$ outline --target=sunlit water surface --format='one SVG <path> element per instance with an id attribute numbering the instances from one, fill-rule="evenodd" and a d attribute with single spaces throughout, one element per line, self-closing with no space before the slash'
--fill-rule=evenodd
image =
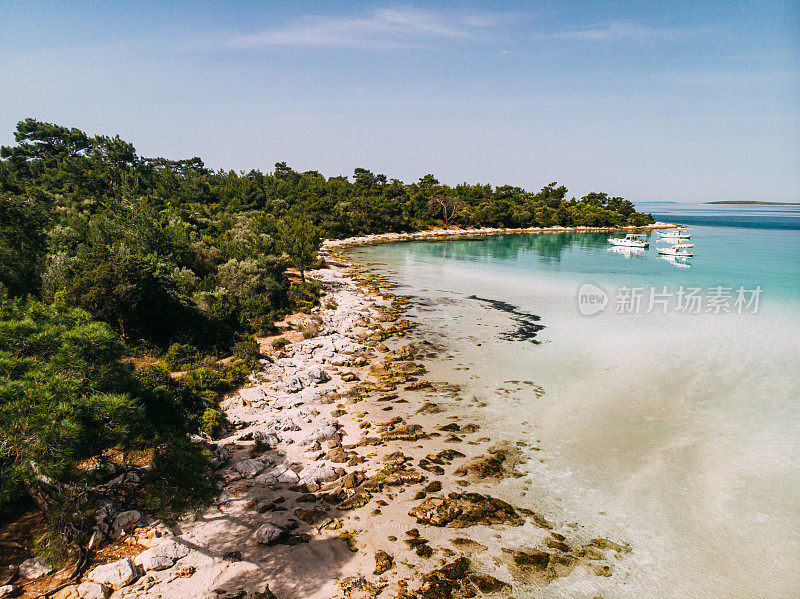
<path id="1" fill-rule="evenodd" d="M 465 394 L 477 399 L 463 408 L 465 418 L 478 418 L 491 437 L 531 443 L 526 477 L 498 484 L 493 493 L 519 505 L 534 507 L 586 537 L 602 536 L 629 543 L 634 550 L 617 563 L 612 578 L 571 576 L 530 594 L 549 597 L 800 597 L 800 388 L 800 211 L 794 208 L 750 209 L 671 205 L 640 207 L 666 220 L 690 223 L 695 256 L 684 266 L 658 258 L 655 232 L 650 250 L 634 256 L 608 251 L 607 235 L 583 234 L 512 235 L 460 240 L 402 243 L 354 248 L 349 253 L 354 260 L 371 265 L 417 298 L 414 311 L 422 332 L 444 345 L 452 359 L 438 361 L 432 374 L 464 385 Z M 675 296 L 681 286 L 700 288 L 706 300 L 709 287 L 762 289 L 756 314 L 751 306 L 740 314 L 730 300 L 731 313 L 686 313 L 675 310 Z M 587 282 L 609 294 L 606 309 L 588 317 L 578 310 L 578 291 Z M 640 313 L 616 313 L 621 287 L 643 290 Z M 671 304 L 648 311 L 650 287 L 662 293 L 666 285 Z M 499 300 L 517 308 L 515 313 L 484 300 Z M 534 323 L 544 328 L 521 330 L 518 325 Z"/>

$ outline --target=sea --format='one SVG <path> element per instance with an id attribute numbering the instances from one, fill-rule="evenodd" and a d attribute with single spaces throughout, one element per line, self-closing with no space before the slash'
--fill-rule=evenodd
<path id="1" fill-rule="evenodd" d="M 392 243 L 349 248 L 348 257 L 385 277 L 413 299 L 411 314 L 419 333 L 444 349 L 431 368 L 430 377 L 460 385 L 465 398 L 460 417 L 482 423 L 482 432 L 493 439 L 526 442 L 523 475 L 491 486 L 491 495 L 541 512 L 576 539 L 602 537 L 630 545 L 632 551 L 615 560 L 612 577 L 601 577 L 580 571 L 529 592 L 531 597 L 716 597 L 800 597 L 800 266 L 800 206 L 711 205 L 676 203 L 643 203 L 636 206 L 659 220 L 686 225 L 692 257 L 677 259 L 659 255 L 658 248 L 670 246 L 655 232 L 644 232 L 651 245 L 643 252 L 612 249 L 607 238 L 621 233 L 537 233 Z"/>

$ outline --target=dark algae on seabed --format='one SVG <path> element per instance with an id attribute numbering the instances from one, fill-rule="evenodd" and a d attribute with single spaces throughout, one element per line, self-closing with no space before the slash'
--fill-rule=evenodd
<path id="1" fill-rule="evenodd" d="M 536 339 L 537 334 L 546 327 L 539 323 L 541 317 L 537 315 L 525 312 L 511 304 L 500 300 L 496 300 L 479 297 L 475 295 L 471 295 L 466 299 L 476 300 L 487 304 L 495 309 L 506 313 L 510 315 L 516 326 L 513 330 L 504 332 L 499 335 L 500 339 L 511 341 L 528 341 L 535 344 L 542 343 Z"/>

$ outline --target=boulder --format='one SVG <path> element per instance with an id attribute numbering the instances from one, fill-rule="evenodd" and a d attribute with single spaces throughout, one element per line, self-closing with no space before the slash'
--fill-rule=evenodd
<path id="1" fill-rule="evenodd" d="M 36 579 L 51 573 L 54 570 L 50 564 L 45 561 L 40 560 L 36 558 L 29 558 L 20 564 L 19 569 L 19 575 L 28 579 Z"/>
<path id="2" fill-rule="evenodd" d="M 301 445 L 312 445 L 315 443 L 319 443 L 339 435 L 338 434 L 338 427 L 329 423 L 315 430 L 306 437 L 301 443 Z"/>
<path id="3" fill-rule="evenodd" d="M 314 508 L 310 510 L 306 510 L 298 507 L 294 512 L 295 516 L 300 520 L 306 523 L 313 528 L 320 529 L 332 522 L 332 518 L 324 511 L 318 508 Z"/>
<path id="4" fill-rule="evenodd" d="M 259 387 L 252 387 L 252 388 L 239 389 L 239 394 L 243 401 L 245 403 L 249 404 L 262 401 L 266 398 L 266 394 L 263 388 Z"/>
<path id="5" fill-rule="evenodd" d="M 0 586 L 0 599 L 14 597 L 19 594 L 20 590 L 18 586 L 11 584 L 8 584 Z"/>
<path id="6" fill-rule="evenodd" d="M 67 586 L 57 591 L 49 597 L 51 599 L 81 599 L 78 590 L 78 584 Z"/>
<path id="7" fill-rule="evenodd" d="M 269 486 L 277 484 L 278 480 L 274 473 L 263 473 L 252 479 L 257 483 L 261 485 L 265 485 Z"/>
<path id="8" fill-rule="evenodd" d="M 244 477 L 247 478 L 252 478 L 261 472 L 265 468 L 265 464 L 261 460 L 253 459 L 249 459 L 238 462 L 234 465 L 234 469 Z"/>
<path id="9" fill-rule="evenodd" d="M 253 431 L 253 439 L 259 444 L 264 446 L 273 447 L 277 446 L 280 442 L 279 438 L 276 434 L 269 432 L 261 430 Z"/>
<path id="10" fill-rule="evenodd" d="M 129 510 L 127 511 L 121 512 L 113 519 L 113 529 L 112 536 L 120 536 L 126 532 L 136 523 L 141 519 L 141 513 L 136 510 Z"/>
<path id="11" fill-rule="evenodd" d="M 138 577 L 138 571 L 131 558 L 125 558 L 108 564 L 100 565 L 96 567 L 88 573 L 87 577 L 90 581 L 109 586 L 113 589 L 118 589 L 128 585 Z"/>
<path id="12" fill-rule="evenodd" d="M 286 390 L 291 393 L 296 393 L 302 391 L 306 385 L 300 376 L 293 376 L 288 379 L 284 385 Z"/>
<path id="13" fill-rule="evenodd" d="M 111 593 L 111 589 L 105 585 L 90 581 L 86 581 L 77 586 L 78 596 L 82 599 L 107 599 Z"/>
<path id="14" fill-rule="evenodd" d="M 226 448 L 222 447 L 219 447 L 212 452 L 210 456 L 210 460 L 212 464 L 215 468 L 219 468 L 227 464 L 230 459 L 230 455 Z"/>
<path id="15" fill-rule="evenodd" d="M 277 476 L 277 481 L 283 483 L 291 484 L 293 485 L 298 483 L 300 479 L 296 472 L 289 469 Z"/>
<path id="16" fill-rule="evenodd" d="M 172 567 L 176 561 L 189 554 L 189 547 L 179 540 L 174 538 L 170 538 L 163 541 L 157 545 L 141 553 L 134 558 L 134 564 L 147 571 L 152 570 L 162 570 Z"/>
<path id="17" fill-rule="evenodd" d="M 327 482 L 337 479 L 339 476 L 333 467 L 326 465 L 310 464 L 312 465 L 307 466 L 298 474 L 299 480 L 301 484 L 310 482 L 315 483 Z"/>
<path id="18" fill-rule="evenodd" d="M 376 552 L 374 557 L 376 566 L 375 565 L 374 575 L 380 575 L 392 568 L 393 564 L 393 557 L 383 550 L 380 550 Z"/>
<path id="19" fill-rule="evenodd" d="M 326 371 L 319 366 L 312 366 L 306 373 L 307 377 L 313 381 L 319 383 L 323 383 L 329 381 L 331 377 Z"/>
<path id="20" fill-rule="evenodd" d="M 259 544 L 272 545 L 279 541 L 286 533 L 285 529 L 277 525 L 270 523 L 266 523 L 257 529 L 254 533 L 254 538 Z"/>

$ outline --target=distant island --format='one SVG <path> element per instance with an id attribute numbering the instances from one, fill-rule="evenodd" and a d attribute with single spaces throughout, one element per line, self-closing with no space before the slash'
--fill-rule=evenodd
<path id="1" fill-rule="evenodd" d="M 701 203 L 705 205 L 712 204 L 735 205 L 800 205 L 800 202 L 776 202 L 754 201 L 713 201 Z"/>

